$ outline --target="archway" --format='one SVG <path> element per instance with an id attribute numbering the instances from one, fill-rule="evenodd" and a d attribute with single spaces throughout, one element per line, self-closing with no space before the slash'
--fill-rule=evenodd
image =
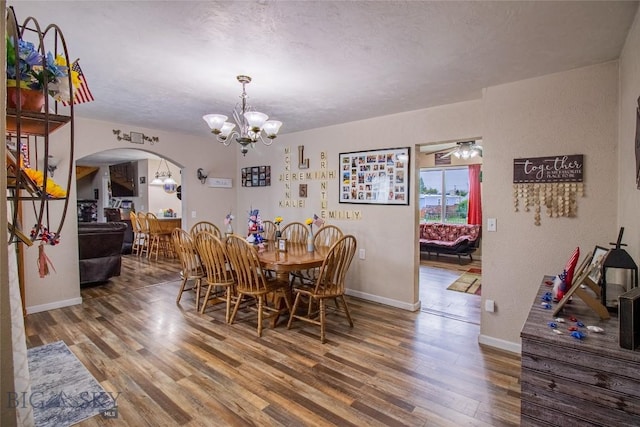
<path id="1" fill-rule="evenodd" d="M 165 192 L 162 185 L 151 184 L 157 175 L 164 179 L 170 174 L 177 187 L 182 185 L 181 174 L 182 165 L 176 163 L 155 153 L 140 149 L 125 148 L 106 150 L 90 154 L 76 160 L 76 186 L 77 202 L 80 209 L 95 209 L 95 213 L 78 212 L 78 221 L 89 221 L 106 222 L 104 208 L 120 208 L 123 215 L 128 215 L 129 210 L 146 211 L 164 215 L 172 214 L 177 217 L 182 217 L 182 203 L 177 192 Z M 113 174 L 122 173 L 121 183 L 116 186 Z M 83 208 L 84 203 L 87 207 Z"/>

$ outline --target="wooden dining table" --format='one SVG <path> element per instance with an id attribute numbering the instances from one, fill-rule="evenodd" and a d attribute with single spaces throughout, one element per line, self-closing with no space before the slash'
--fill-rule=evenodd
<path id="1" fill-rule="evenodd" d="M 263 248 L 257 248 L 258 258 L 262 267 L 266 270 L 271 270 L 275 272 L 276 279 L 285 282 L 290 283 L 289 278 L 289 274 L 294 271 L 304 270 L 321 266 L 325 259 L 329 251 L 329 247 L 322 246 L 316 247 L 314 251 L 309 252 L 306 244 L 291 242 L 287 242 L 287 248 L 286 252 L 279 251 L 277 247 L 277 242 L 271 241 L 266 241 Z M 286 303 L 281 298 L 274 301 L 277 308 L 282 310 L 286 307 Z M 290 306 L 293 302 L 292 287 L 289 287 L 285 297 L 289 299 Z M 273 328 L 277 323 L 279 316 L 275 316 L 272 320 L 271 325 Z"/>
<path id="2" fill-rule="evenodd" d="M 287 252 L 278 251 L 276 242 L 270 241 L 266 241 L 263 248 L 258 248 L 258 258 L 263 269 L 274 271 L 278 279 L 288 281 L 289 272 L 304 270 L 321 266 L 329 251 L 329 247 L 322 246 L 316 247 L 314 251 L 308 252 L 306 244 L 291 242 L 287 242 Z"/>

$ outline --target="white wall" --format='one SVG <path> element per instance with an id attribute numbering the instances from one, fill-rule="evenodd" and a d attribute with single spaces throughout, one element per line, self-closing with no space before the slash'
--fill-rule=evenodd
<path id="1" fill-rule="evenodd" d="M 620 97 L 619 101 L 618 160 L 619 164 L 618 175 L 618 196 L 619 200 L 618 221 L 619 226 L 625 227 L 623 241 L 629 245 L 626 249 L 635 261 L 640 263 L 640 222 L 639 218 L 640 206 L 640 192 L 637 188 L 635 178 L 635 156 L 634 147 L 636 127 L 636 111 L 640 94 L 640 9 L 635 17 L 635 21 L 629 33 L 620 59 L 619 82 Z"/>
<path id="2" fill-rule="evenodd" d="M 417 207 L 415 181 L 416 167 L 415 144 L 459 139 L 482 134 L 482 103 L 478 100 L 339 125 L 280 136 L 270 147 L 258 146 L 244 157 L 239 157 L 239 167 L 270 165 L 272 169 L 272 187 L 245 188 L 239 187 L 237 219 L 234 228 L 236 232 L 244 230 L 248 210 L 252 207 L 261 209 L 262 219 L 271 219 L 280 214 L 285 222 L 301 221 L 316 214 L 320 215 L 322 198 L 320 180 L 292 182 L 292 198 L 298 200 L 298 183 L 308 184 L 308 196 L 303 207 L 279 207 L 279 202 L 285 199 L 285 183 L 279 180 L 279 175 L 285 171 L 285 146 L 291 149 L 291 173 L 298 173 L 298 145 L 304 145 L 304 155 L 310 160 L 309 171 L 321 171 L 320 153 L 327 152 L 327 170 L 336 171 L 336 177 L 327 181 L 326 201 L 328 211 L 361 211 L 362 220 L 330 220 L 329 222 L 356 236 L 359 248 L 365 248 L 366 260 L 355 259 L 349 271 L 348 289 L 351 294 L 407 309 L 418 309 L 417 277 L 414 273 L 419 254 L 417 247 Z M 338 156 L 342 152 L 411 146 L 411 197 L 409 206 L 344 204 L 338 203 Z"/>
<path id="3" fill-rule="evenodd" d="M 196 212 L 196 218 L 188 217 L 183 218 L 183 227 L 189 227 L 198 220 L 209 219 L 221 225 L 223 219 L 230 206 L 236 206 L 236 194 L 233 190 L 212 188 L 201 185 L 196 176 L 196 171 L 199 167 L 227 176 L 233 176 L 236 169 L 236 151 L 224 147 L 208 138 L 203 138 L 187 135 L 181 135 L 108 122 L 76 118 L 75 123 L 75 158 L 80 158 L 93 153 L 115 148 L 129 148 L 131 144 L 125 141 L 118 141 L 113 134 L 112 129 L 121 129 L 125 132 L 136 131 L 159 137 L 160 141 L 152 146 L 145 143 L 144 149 L 162 156 L 179 165 L 184 165 L 184 173 L 182 177 L 183 199 L 190 212 Z M 39 278 L 37 270 L 37 260 L 38 250 L 36 246 L 27 249 L 25 260 L 25 282 L 26 304 L 28 312 L 36 312 L 81 302 L 79 286 L 75 176 L 74 172 L 66 220 L 61 233 L 62 237 L 59 245 L 46 247 L 45 250 L 57 270 L 44 278 Z M 70 125 L 66 125 L 52 134 L 50 153 L 62 159 L 55 176 L 56 183 L 65 184 L 65 172 L 69 167 L 68 151 L 66 143 L 69 139 Z M 62 202 L 51 202 L 50 207 L 52 217 L 59 217 L 62 206 Z M 82 106 L 76 108 L 81 111 Z M 28 217 L 25 222 L 30 223 Z"/>
<path id="4" fill-rule="evenodd" d="M 159 170 L 160 160 L 148 159 L 147 185 L 148 191 L 148 206 L 143 206 L 136 209 L 147 211 L 159 215 L 159 210 L 164 209 L 172 209 L 176 213 L 178 218 L 182 216 L 182 203 L 177 197 L 176 193 L 166 193 L 162 185 L 149 185 L 150 181 L 155 178 L 155 174 L 158 170 L 167 172 L 167 166 L 171 175 L 179 187 L 182 182 L 182 178 L 179 167 L 169 162 L 165 163 L 163 160 Z"/>
<path id="5" fill-rule="evenodd" d="M 519 343 L 519 334 L 544 274 L 554 275 L 560 273 L 574 248 L 579 245 L 582 257 L 596 245 L 606 246 L 618 236 L 616 188 L 618 163 L 617 144 L 617 81 L 618 65 L 616 61 L 603 64 L 488 88 L 484 97 L 483 218 L 497 218 L 497 233 L 483 232 L 483 279 L 482 298 L 495 300 L 497 309 L 495 313 L 481 312 L 481 339 L 495 344 Z M 515 212 L 512 194 L 514 158 L 551 156 L 564 154 L 584 154 L 584 172 L 585 196 L 578 199 L 577 218 L 550 218 L 543 214 L 540 226 L 534 225 L 533 212 Z"/>

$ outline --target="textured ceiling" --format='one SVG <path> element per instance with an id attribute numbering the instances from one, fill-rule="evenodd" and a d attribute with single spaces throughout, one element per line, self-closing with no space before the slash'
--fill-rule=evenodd
<path id="1" fill-rule="evenodd" d="M 481 97 L 481 88 L 617 59 L 639 3 L 635 2 L 546 2 L 298 1 L 257 1 L 246 2 L 138 1 L 10 1 L 20 22 L 32 15 L 44 26 L 55 22 L 63 31 L 72 60 L 78 57 L 96 101 L 76 107 L 77 116 L 117 122 L 134 126 L 206 136 L 210 134 L 202 115 L 214 112 L 229 115 L 242 89 L 235 75 L 249 74 L 254 80 L 247 88 L 250 102 L 256 109 L 284 122 L 282 134 Z"/>

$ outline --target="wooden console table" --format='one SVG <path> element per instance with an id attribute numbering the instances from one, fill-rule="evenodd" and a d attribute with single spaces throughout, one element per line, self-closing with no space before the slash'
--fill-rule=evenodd
<path id="1" fill-rule="evenodd" d="M 554 321 L 553 310 L 542 307 L 542 296 L 552 288 L 544 282 L 553 279 L 547 275 L 543 280 L 521 333 L 522 344 L 521 399 L 521 426 L 573 425 L 640 426 L 640 351 L 621 349 L 618 342 L 619 326 L 617 316 L 603 321 L 581 300 L 574 298 L 558 316 L 565 318 L 565 323 L 556 323 L 563 334 L 556 334 L 547 323 Z M 583 341 L 573 338 L 568 328 L 576 324 L 568 319 L 572 315 L 586 326 L 578 329 L 587 336 Z M 604 333 L 595 333 L 586 329 L 588 325 L 599 326 L 604 329 Z"/>

